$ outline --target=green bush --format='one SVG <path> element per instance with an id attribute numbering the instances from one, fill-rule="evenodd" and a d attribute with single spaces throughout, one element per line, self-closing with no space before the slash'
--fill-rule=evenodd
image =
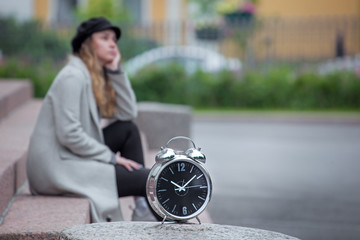
<path id="1" fill-rule="evenodd" d="M 295 80 L 295 77 L 289 69 L 285 68 L 276 68 L 271 70 L 267 74 L 256 72 L 251 72 L 247 74 L 241 79 L 241 83 L 237 88 L 239 98 L 238 105 L 242 107 L 271 108 L 282 108 L 287 107 L 288 103 L 291 93 L 292 85 Z"/>
<path id="2" fill-rule="evenodd" d="M 158 47 L 158 44 L 154 41 L 144 38 L 140 38 L 132 36 L 129 34 L 127 34 L 127 28 L 122 27 L 122 31 L 125 32 L 118 42 L 118 45 L 121 52 L 122 57 L 122 61 L 125 61 L 130 59 L 144 52 L 144 51 Z"/>
<path id="3" fill-rule="evenodd" d="M 158 67 L 151 66 L 145 69 L 133 77 L 133 86 L 136 91 L 138 100 L 148 100 L 160 102 L 177 103 L 184 104 L 186 99 L 184 94 L 185 90 L 186 82 L 187 78 L 184 69 L 177 65 L 171 65 L 167 66 L 156 66 Z"/>
<path id="4" fill-rule="evenodd" d="M 186 82 L 187 84 L 184 94 L 185 94 L 186 104 L 194 106 L 198 106 L 202 107 L 209 106 L 216 106 L 217 104 L 216 94 L 213 92 L 215 83 L 216 85 L 216 80 L 212 74 L 206 73 L 202 71 L 198 70 L 193 74 L 189 76 Z"/>
<path id="5" fill-rule="evenodd" d="M 207 73 L 200 70 L 188 75 L 182 66 L 173 64 L 160 66 L 149 66 L 139 72 L 131 79 L 138 101 L 155 101 L 159 102 L 190 105 L 196 108 L 241 108 L 266 109 L 360 109 L 360 78 L 351 72 L 338 72 L 324 76 L 311 73 L 305 73 L 297 75 L 290 68 L 275 68 L 267 72 L 251 72 L 239 77 L 227 71 L 216 73 Z M 49 58 L 37 63 L 20 61 L 15 57 L 7 60 L 0 68 L 0 78 L 27 78 L 33 82 L 36 97 L 44 97 L 48 89 L 64 62 L 58 63 Z"/>
<path id="6" fill-rule="evenodd" d="M 34 89 L 34 93 L 35 97 L 40 98 L 44 97 L 47 91 L 54 79 L 56 75 L 60 68 L 61 67 L 54 63 L 51 59 L 47 59 L 35 65 L 27 63 L 21 63 L 16 59 L 8 59 L 4 65 L 0 66 L 0 78 L 12 78 L 29 79 L 33 83 Z"/>
<path id="7" fill-rule="evenodd" d="M 0 47 L 5 57 L 15 57 L 25 59 L 28 61 L 36 62 L 49 58 L 56 60 L 63 60 L 70 51 L 70 40 L 66 39 L 60 39 L 54 31 L 44 31 L 40 23 L 35 21 L 19 22 L 16 21 L 12 18 L 8 18 L 0 17 Z"/>
<path id="8" fill-rule="evenodd" d="M 156 101 L 191 105 L 192 107 L 211 108 L 217 107 L 234 108 L 309 109 L 360 109 L 360 79 L 354 73 L 348 72 L 339 72 L 323 76 L 312 73 L 304 73 L 296 76 L 291 68 L 275 68 L 265 73 L 257 72 L 250 72 L 241 77 L 237 77 L 228 71 L 223 71 L 219 73 L 215 74 L 206 73 L 199 70 L 189 76 L 180 66 L 172 65 L 169 67 L 149 67 L 136 74 L 132 80 L 139 101 Z"/>

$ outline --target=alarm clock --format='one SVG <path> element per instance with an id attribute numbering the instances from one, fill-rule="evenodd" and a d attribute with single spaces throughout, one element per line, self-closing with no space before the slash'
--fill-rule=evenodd
<path id="1" fill-rule="evenodd" d="M 206 157 L 190 138 L 181 136 L 177 136 L 169 140 L 165 147 L 161 147 L 161 151 L 155 156 L 155 164 L 151 169 L 147 180 L 146 189 L 147 197 L 151 207 L 163 219 L 162 224 L 167 220 L 179 222 L 185 222 L 190 219 L 195 218 L 201 223 L 198 217 L 199 214 L 202 213 L 210 201 L 212 192 L 212 182 L 209 174 L 204 165 L 206 161 Z M 184 151 L 175 150 L 168 147 L 169 143 L 179 139 L 185 139 L 192 143 L 192 147 Z"/>

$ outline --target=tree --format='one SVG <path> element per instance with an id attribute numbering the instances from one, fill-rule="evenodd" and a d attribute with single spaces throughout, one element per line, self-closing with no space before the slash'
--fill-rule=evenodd
<path id="1" fill-rule="evenodd" d="M 130 22 L 132 19 L 130 12 L 127 8 L 122 0 L 89 0 L 86 6 L 77 10 L 77 15 L 80 21 L 88 19 L 92 17 L 97 17 L 101 16 L 105 17 L 114 23 L 126 22 Z"/>

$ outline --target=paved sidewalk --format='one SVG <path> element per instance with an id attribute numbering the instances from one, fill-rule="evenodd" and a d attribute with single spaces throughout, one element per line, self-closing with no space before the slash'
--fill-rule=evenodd
<path id="1" fill-rule="evenodd" d="M 193 138 L 197 145 L 202 148 L 208 159 L 207 165 L 212 176 L 214 185 L 214 194 L 208 209 L 213 222 L 219 224 L 226 224 L 259 228 L 283 233 L 303 239 L 316 240 L 327 239 L 358 239 L 360 235 L 360 146 L 360 114 L 351 114 L 325 113 L 308 115 L 299 113 L 289 114 L 248 113 L 250 114 L 195 115 L 193 127 Z"/>
<path id="2" fill-rule="evenodd" d="M 223 111 L 219 112 L 213 111 L 201 111 L 199 112 L 195 112 L 194 117 L 195 121 L 209 121 L 238 122 L 251 122 L 280 123 L 300 123 L 321 124 L 325 123 L 340 124 L 360 124 L 360 112 L 316 112 L 303 111 L 305 112 L 297 111 Z"/>

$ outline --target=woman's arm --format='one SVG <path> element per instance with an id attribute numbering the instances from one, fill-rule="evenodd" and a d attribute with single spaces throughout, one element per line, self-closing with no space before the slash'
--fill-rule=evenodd
<path id="1" fill-rule="evenodd" d="M 131 84 L 126 74 L 119 68 L 117 72 L 107 70 L 107 74 L 115 91 L 116 99 L 116 109 L 115 118 L 122 120 L 131 120 L 137 117 L 137 106 L 136 97 L 134 92 L 131 86 Z"/>
<path id="2" fill-rule="evenodd" d="M 120 66 L 121 58 L 121 53 L 117 47 L 117 55 L 112 62 L 104 66 L 107 75 L 115 91 L 116 99 L 116 109 L 117 111 L 114 117 L 120 120 L 131 120 L 137 117 L 137 108 L 136 97 L 132 88 L 129 80 L 125 72 L 123 72 Z"/>

